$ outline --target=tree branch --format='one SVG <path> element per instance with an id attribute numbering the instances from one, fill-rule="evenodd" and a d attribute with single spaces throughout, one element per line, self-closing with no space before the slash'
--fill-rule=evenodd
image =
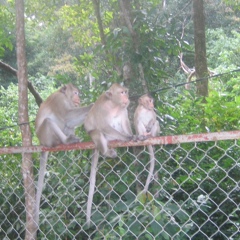
<path id="1" fill-rule="evenodd" d="M 94 7 L 97 20 L 98 24 L 98 26 L 100 34 L 101 41 L 104 46 L 106 45 L 105 35 L 104 33 L 102 21 L 100 13 L 100 4 L 99 0 L 93 0 L 93 3 Z"/>
<path id="2" fill-rule="evenodd" d="M 0 62 L 0 68 L 1 68 L 6 71 L 16 76 L 17 76 L 17 70 L 13 68 L 9 65 L 1 61 Z"/>
<path id="3" fill-rule="evenodd" d="M 28 88 L 29 90 L 32 94 L 33 95 L 38 106 L 40 106 L 43 101 L 41 97 L 37 91 L 35 89 L 30 81 L 28 81 Z M 0 62 L 0 68 L 1 68 L 5 71 L 10 73 L 16 76 L 17 78 L 17 75 L 18 71 L 9 65 L 1 61 Z"/>

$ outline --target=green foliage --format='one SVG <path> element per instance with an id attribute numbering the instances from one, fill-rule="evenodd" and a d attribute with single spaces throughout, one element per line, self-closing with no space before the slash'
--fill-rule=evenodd
<path id="1" fill-rule="evenodd" d="M 42 202 L 41 229 L 40 238 L 59 239 L 59 235 L 65 239 L 88 239 L 88 234 L 93 239 L 185 239 L 224 239 L 238 231 L 239 221 L 239 210 L 236 204 L 240 201 L 239 194 L 235 188 L 239 180 L 239 141 L 226 141 L 215 143 L 180 144 L 181 146 L 166 146 L 156 153 L 156 170 L 159 176 L 158 185 L 151 184 L 148 194 L 139 193 L 138 184 L 144 182 L 147 176 L 146 168 L 149 157 L 145 152 L 138 165 L 134 162 L 135 157 L 130 151 L 126 154 L 119 150 L 119 161 L 108 159 L 100 162 L 97 178 L 97 192 L 94 197 L 93 218 L 94 225 L 89 228 L 85 226 L 85 207 L 89 185 L 90 151 L 81 152 L 55 153 L 50 156 Z M 113 82 L 122 81 L 122 75 L 115 69 L 121 69 L 126 62 L 131 62 L 134 73 L 131 80 L 131 93 L 141 94 L 138 63 L 143 65 L 149 91 L 186 81 L 186 76 L 179 71 L 178 53 L 184 50 L 184 60 L 188 66 L 193 67 L 193 31 L 189 1 L 172 1 L 167 3 L 167 8 L 163 10 L 160 2 L 156 0 L 146 1 L 133 1 L 132 23 L 138 38 L 138 52 L 133 46 L 133 40 L 119 13 L 118 1 L 101 1 L 101 15 L 107 45 L 102 45 L 92 1 L 37 1 L 27 0 L 26 5 L 26 30 L 28 65 L 31 81 L 44 99 L 59 87 L 61 83 L 72 82 L 81 88 L 84 103 L 93 102 Z M 162 135 L 184 134 L 232 130 L 239 129 L 240 97 L 239 72 L 209 80 L 210 95 L 205 99 L 197 98 L 193 91 L 186 91 L 181 88 L 156 93 L 156 105 L 160 118 Z M 0 201 L 1 207 L 0 218 L 2 219 L 0 237 L 12 239 L 24 238 L 24 225 L 25 221 L 23 191 L 21 184 L 21 155 L 16 155 L 0 156 Z M 206 15 L 208 24 L 207 37 L 209 68 L 217 73 L 238 68 L 239 59 L 239 46 L 240 36 L 237 31 L 230 31 L 231 27 L 238 24 L 237 11 L 232 18 L 224 15 L 225 10 L 220 14 L 220 6 L 214 1 L 207 4 Z M 9 87 L 0 87 L 0 122 L 1 128 L 0 141 L 2 146 L 22 145 L 19 127 L 3 128 L 7 126 L 17 125 L 18 90 L 16 85 L 10 83 Z M 15 43 L 12 37 L 14 18 L 12 6 L 0 5 L 0 57 L 4 57 L 14 65 L 16 61 L 12 50 Z M 37 110 L 36 104 L 30 94 L 29 103 L 30 121 L 34 121 Z M 215 229 L 220 229 L 226 236 L 213 236 Z M 37 174 L 39 155 L 34 155 Z M 9 84 L 9 78 L 2 77 L 1 82 Z M 77 129 L 77 134 L 86 137 L 84 132 Z M 38 144 L 33 130 L 33 144 Z M 156 192 L 160 192 L 159 196 L 153 196 Z M 45 76 L 53 74 L 54 78 Z M 231 1 L 226 1 L 231 4 L 236 4 Z"/>
<path id="2" fill-rule="evenodd" d="M 168 15 L 163 15 L 162 10 L 159 6 L 159 3 L 152 1 L 148 1 L 147 3 L 143 2 L 140 5 L 147 8 L 143 10 L 140 8 L 136 7 L 132 17 L 137 20 L 132 24 L 138 38 L 137 49 L 128 28 L 124 25 L 113 28 L 106 35 L 107 42 L 105 49 L 113 55 L 113 62 L 119 65 L 122 65 L 127 62 L 132 63 L 133 77 L 137 80 L 130 82 L 130 88 L 133 93 L 135 91 L 139 93 L 141 91 L 139 81 L 139 71 L 138 64 L 141 63 L 144 69 L 144 75 L 147 82 L 149 91 L 150 91 L 161 84 L 161 79 L 169 74 L 172 74 L 173 67 L 176 62 L 174 60 L 168 64 L 168 60 L 178 55 L 180 49 L 177 38 L 174 34 L 173 29 L 169 28 L 161 22 L 167 21 Z"/>
<path id="3" fill-rule="evenodd" d="M 77 236 L 79 229 L 79 225 L 83 225 L 85 216 L 78 213 L 82 211 L 82 205 L 85 201 L 86 192 L 85 191 L 88 180 L 86 176 L 89 174 L 89 163 L 88 156 L 80 155 L 78 156 L 76 152 L 68 153 L 59 152 L 59 153 L 50 156 L 48 163 L 48 171 L 45 178 L 46 186 L 43 193 L 43 198 L 44 200 L 42 204 L 41 211 L 44 213 L 41 218 L 41 229 L 43 233 L 48 232 L 48 239 L 55 239 L 58 233 L 62 237 L 70 240 L 73 235 Z M 41 233 L 40 231 L 39 237 L 45 237 Z M 73 162 L 72 159 L 77 159 L 77 161 Z M 52 204 L 54 204 L 54 209 L 52 208 Z"/>
<path id="4" fill-rule="evenodd" d="M 98 28 L 94 15 L 94 10 L 92 5 L 92 1 L 86 1 L 81 3 L 81 5 L 66 5 L 61 8 L 58 15 L 61 19 L 63 23 L 63 28 L 64 30 L 71 29 L 72 36 L 84 46 L 86 47 L 90 47 L 95 44 L 95 43 L 100 41 Z"/>
<path id="5" fill-rule="evenodd" d="M 18 120 L 18 90 L 16 85 L 12 84 L 11 83 L 7 89 L 1 87 L 0 92 L 1 97 L 0 100 L 0 117 L 1 115 L 0 121 L 0 125 L 2 129 L 1 131 L 0 138 L 1 146 L 9 146 L 20 145 L 21 141 L 21 135 L 19 127 L 17 126 Z"/>
<path id="6" fill-rule="evenodd" d="M 208 46 L 207 51 L 208 56 L 209 54 L 208 62 L 209 66 L 211 69 L 215 69 L 217 72 L 226 70 L 224 71 L 235 69 L 238 67 L 238 63 L 240 60 L 239 54 L 240 52 L 239 41 L 240 43 L 240 35 L 237 31 L 233 30 L 230 33 L 226 32 L 221 28 L 217 29 L 208 29 L 207 32 L 207 39 L 208 37 L 207 46 Z"/>
<path id="7" fill-rule="evenodd" d="M 238 0 L 224 0 L 225 3 L 229 6 L 235 8 L 233 9 L 239 10 L 240 6 L 240 1 Z"/>
<path id="8" fill-rule="evenodd" d="M 152 198 L 148 198 L 144 195 L 140 195 L 137 200 L 134 195 L 130 192 L 126 192 L 123 197 L 126 201 L 116 201 L 112 200 L 111 203 L 113 211 L 108 214 L 108 225 L 102 226 L 101 231 L 95 235 L 93 239 L 100 239 L 102 235 L 107 236 L 107 239 L 111 239 L 118 238 L 119 236 L 123 239 L 129 239 L 133 238 L 137 236 L 138 239 L 158 239 L 169 240 L 173 236 L 178 233 L 178 239 L 184 239 L 185 234 L 183 232 L 179 233 L 180 228 L 176 220 L 171 215 L 177 212 L 176 217 L 181 224 L 186 223 L 188 220 L 187 214 L 182 211 L 177 204 L 172 203 L 170 204 L 164 204 L 163 202 L 157 201 Z M 186 234 L 189 230 L 191 225 L 189 224 L 183 228 Z M 101 217 L 98 221 L 104 221 Z"/>
<path id="9" fill-rule="evenodd" d="M 161 100 L 161 104 L 158 108 L 158 113 L 165 113 L 160 116 L 164 119 L 162 123 L 163 127 L 162 128 L 163 135 L 198 133 L 207 132 L 230 131 L 239 129 L 240 124 L 239 119 L 240 110 L 239 107 L 239 78 L 232 78 L 225 84 L 215 79 L 211 79 L 210 86 L 215 86 L 213 87 L 219 91 L 211 90 L 209 96 L 204 99 L 196 97 L 192 91 L 186 91 L 182 93 L 178 92 L 178 89 L 172 91 L 171 102 L 166 94 Z"/>
<path id="10" fill-rule="evenodd" d="M 12 22 L 14 21 L 13 19 L 13 15 L 7 5 L 3 4 L 1 4 L 0 7 L 0 20 L 1 18 L 0 25 L 0 57 L 3 57 L 6 49 L 12 50 L 13 49 L 13 45 L 11 41 L 11 32 L 7 32 L 14 27 L 13 26 Z M 12 24 L 9 24 L 10 23 Z"/>
<path id="11" fill-rule="evenodd" d="M 19 154 L 15 154 L 11 155 L 0 155 L 0 187 L 1 191 L 0 198 L 0 203 L 1 207 L 0 218 L 2 219 L 1 228 L 4 231 L 0 231 L 0 238 L 5 239 L 7 235 L 11 239 L 17 239 L 19 238 L 24 239 L 25 214 L 24 209 L 25 209 L 24 202 L 24 191 L 21 182 L 22 177 L 21 172 L 21 166 L 22 156 Z M 0 137 L 1 147 L 16 146 L 22 146 L 21 133 L 18 124 L 18 89 L 17 85 L 10 83 L 7 88 L 1 87 L 0 90 L 0 130 L 1 132 Z M 41 76 L 35 79 L 31 79 L 37 90 L 41 92 L 42 97 L 45 98 L 49 95 L 49 93 L 54 91 L 54 83 L 53 79 L 48 78 Z M 38 107 L 30 94 L 29 99 L 29 106 L 30 126 L 34 135 L 33 141 L 36 145 L 38 142 L 34 133 L 34 121 Z M 39 154 L 34 154 L 37 158 L 39 158 Z"/>
<path id="12" fill-rule="evenodd" d="M 20 129 L 18 125 L 18 87 L 14 84 L 10 84 L 7 88 L 1 87 L 0 92 L 1 97 L 0 100 L 0 117 L 1 115 L 0 122 L 1 129 L 0 140 L 2 147 L 7 146 L 21 146 L 21 136 Z M 30 78 L 37 91 L 39 91 L 43 99 L 46 99 L 49 94 L 56 90 L 55 83 L 52 78 L 47 78 L 44 76 L 39 75 L 36 79 Z M 30 127 L 34 130 L 34 123 L 38 107 L 32 95 L 29 93 L 29 117 Z M 34 137 L 34 142 L 37 142 L 35 138 Z"/>
<path id="13" fill-rule="evenodd" d="M 24 235 L 24 231 L 22 231 L 22 227 L 25 221 L 25 214 L 23 214 L 24 204 L 24 200 L 23 189 L 20 183 L 21 179 L 21 154 L 17 154 L 13 155 L 0 155 L 0 187 L 1 191 L 0 198 L 0 202 L 1 208 L 0 217 L 2 220 L 1 229 L 4 229 L 5 232 L 1 231 L 0 234 L 0 238 L 4 240 L 6 232 L 12 238 L 16 239 L 21 236 L 23 239 Z M 0 137 L 1 147 L 14 146 L 21 146 L 21 135 L 20 130 L 17 124 L 18 122 L 18 90 L 16 85 L 10 84 L 8 88 L 6 89 L 2 87 L 0 89 Z M 18 233 L 13 229 L 17 229 Z"/>

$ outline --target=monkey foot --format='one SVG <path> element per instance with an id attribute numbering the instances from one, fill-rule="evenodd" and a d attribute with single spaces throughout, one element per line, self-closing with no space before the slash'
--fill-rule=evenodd
<path id="1" fill-rule="evenodd" d="M 117 152 L 115 150 L 111 149 L 109 149 L 105 155 L 106 157 L 115 158 L 117 157 Z"/>
<path id="2" fill-rule="evenodd" d="M 135 142 L 139 141 L 143 141 L 149 138 L 149 136 L 141 135 L 134 135 L 131 140 Z"/>

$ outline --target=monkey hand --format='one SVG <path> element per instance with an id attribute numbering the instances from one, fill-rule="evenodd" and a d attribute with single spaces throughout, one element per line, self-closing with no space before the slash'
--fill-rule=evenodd
<path id="1" fill-rule="evenodd" d="M 69 136 L 68 137 L 66 141 L 66 144 L 76 143 L 81 142 L 81 139 L 72 134 Z"/>
<path id="2" fill-rule="evenodd" d="M 137 136 L 137 141 L 144 141 L 148 139 L 150 137 L 147 135 L 137 135 L 136 138 Z"/>
<path id="3" fill-rule="evenodd" d="M 133 135 L 131 139 L 131 141 L 137 142 L 138 141 L 143 141 L 147 139 L 145 136 L 141 135 Z"/>

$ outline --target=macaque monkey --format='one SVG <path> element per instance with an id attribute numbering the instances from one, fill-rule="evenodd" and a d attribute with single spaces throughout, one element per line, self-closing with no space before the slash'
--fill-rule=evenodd
<path id="1" fill-rule="evenodd" d="M 115 83 L 104 93 L 101 95 L 92 108 L 89 112 L 85 120 L 84 125 L 86 130 L 89 134 L 95 145 L 98 150 L 105 156 L 113 158 L 117 157 L 116 151 L 108 148 L 108 141 L 113 140 L 117 140 L 128 141 L 133 139 L 133 135 L 129 121 L 127 108 L 130 102 L 128 96 L 128 89 L 120 85 Z"/>
<path id="2" fill-rule="evenodd" d="M 143 135 L 147 137 L 154 137 L 160 134 L 160 127 L 156 117 L 156 113 L 154 111 L 154 102 L 153 98 L 150 95 L 146 94 L 142 96 L 141 96 L 138 101 L 138 106 L 135 111 L 134 116 L 134 124 L 136 132 L 139 135 Z"/>
<path id="3" fill-rule="evenodd" d="M 109 149 L 108 145 L 108 141 L 113 140 L 117 140 L 128 141 L 133 139 L 133 135 L 129 121 L 127 108 L 130 102 L 128 96 L 128 89 L 120 85 L 115 83 L 104 93 L 101 95 L 89 112 L 85 120 L 84 125 L 87 132 L 88 132 L 96 147 L 93 156 L 91 168 L 90 179 L 90 183 L 88 199 L 87 208 L 87 225 L 90 226 L 90 221 L 92 204 L 95 186 L 97 165 L 99 156 L 99 150 L 104 156 L 113 158 L 117 157 L 117 153 L 114 149 Z"/>
<path id="4" fill-rule="evenodd" d="M 143 135 L 147 137 L 155 137 L 160 134 L 160 128 L 158 120 L 157 122 L 156 114 L 154 111 L 154 101 L 153 99 L 150 95 L 146 94 L 142 96 L 141 96 L 138 101 L 138 106 L 135 111 L 134 116 L 134 126 L 137 134 L 139 135 Z M 150 165 L 149 172 L 143 192 L 145 193 L 149 190 L 148 189 L 151 179 L 153 176 L 155 161 L 154 151 L 152 146 L 150 145 L 149 144 L 148 149 L 150 156 Z"/>
<path id="5" fill-rule="evenodd" d="M 39 110 L 37 114 L 35 123 L 36 129 L 36 133 L 41 145 L 48 147 L 52 147 L 61 144 L 67 144 L 80 142 L 79 138 L 75 136 L 75 127 L 82 125 L 88 112 L 91 109 L 92 105 L 85 107 L 80 107 L 79 91 L 76 87 L 71 84 L 67 84 L 49 96 L 46 101 L 41 104 Z M 37 227 L 39 223 L 39 218 L 40 200 L 41 198 L 44 180 L 44 176 L 46 169 L 47 160 L 48 156 L 48 152 L 41 152 L 40 165 L 36 198 L 35 220 Z"/>

